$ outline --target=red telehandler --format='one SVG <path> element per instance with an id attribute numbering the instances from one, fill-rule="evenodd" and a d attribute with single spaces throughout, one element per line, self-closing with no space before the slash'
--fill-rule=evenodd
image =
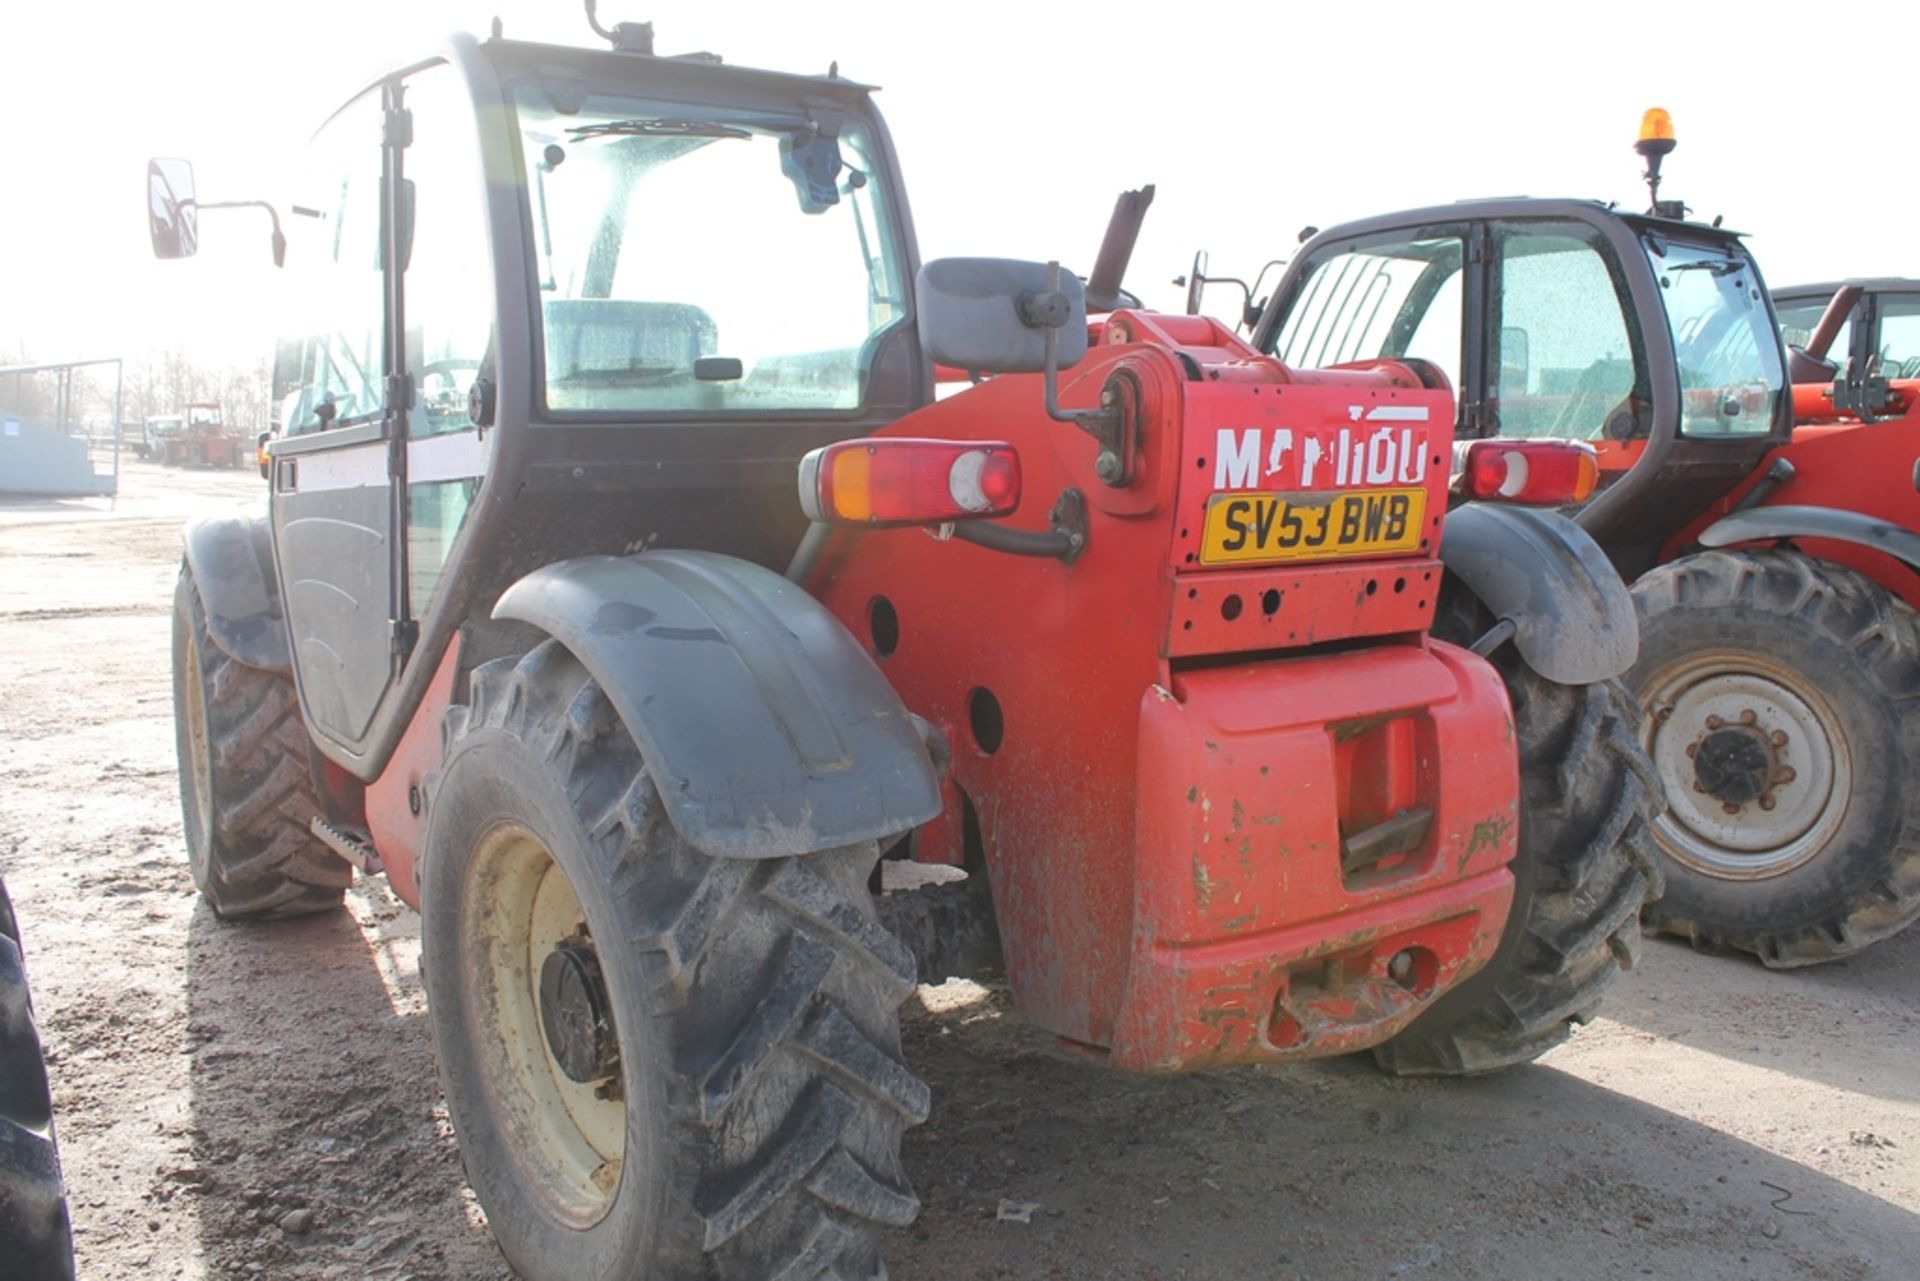
<path id="1" fill-rule="evenodd" d="M 916 1214 L 898 1148 L 931 1099 L 900 1053 L 898 1004 L 995 938 L 1020 1010 L 1093 1061 L 1151 1073 L 1370 1050 L 1396 1073 L 1473 1073 L 1529 1060 L 1560 1041 L 1636 954 L 1641 906 L 1658 884 L 1648 830 L 1658 790 L 1617 682 L 1636 652 L 1632 602 L 1591 539 L 1550 511 L 1594 483 L 1592 450 L 1569 442 L 1475 446 L 1455 472 L 1452 391 L 1431 365 L 1397 359 L 1317 373 L 1266 357 L 1211 321 L 1123 307 L 1119 280 L 1145 198 L 1126 198 L 1087 285 L 1050 263 L 919 258 L 890 139 L 866 85 L 654 55 L 649 26 L 617 25 L 607 52 L 460 37 L 371 84 L 317 134 L 285 259 L 297 328 L 279 351 L 267 510 L 190 525 L 175 608 L 175 681 L 184 824 L 193 876 L 223 917 L 277 917 L 335 907 L 358 866 L 423 913 L 423 968 L 444 1090 L 469 1177 L 507 1259 L 529 1279 L 879 1277 L 882 1230 Z M 185 257 L 198 238 L 187 165 L 153 162 L 152 239 L 163 257 Z M 879 897 L 895 860 L 947 865 L 963 881 Z M 984 380 L 935 403 L 936 363 Z M 431 379 L 467 386 L 465 401 L 418 390 Z"/>
<path id="2" fill-rule="evenodd" d="M 1312 235 L 1269 300 L 1245 299 L 1254 346 L 1294 365 L 1421 357 L 1439 364 L 1460 389 L 1457 431 L 1465 439 L 1589 441 L 1599 454 L 1603 481 L 1576 516 L 1630 583 L 1641 618 L 1641 653 L 1628 681 L 1644 711 L 1641 732 L 1671 805 L 1654 825 L 1668 887 L 1647 920 L 1702 946 L 1749 950 L 1774 967 L 1844 956 L 1920 917 L 1920 506 L 1915 490 L 1920 449 L 1920 294 L 1906 281 L 1795 291 L 1785 324 L 1813 350 L 1783 348 L 1761 274 L 1738 234 L 1688 219 L 1681 204 L 1658 199 L 1659 160 L 1672 150 L 1671 120 L 1651 111 L 1636 149 L 1647 159 L 1654 206 L 1642 215 L 1587 201 L 1511 200 L 1473 202 L 1375 217 Z M 1840 334 L 1850 335 L 1845 363 L 1823 359 Z M 1189 308 L 1207 279 L 1197 260 Z"/>

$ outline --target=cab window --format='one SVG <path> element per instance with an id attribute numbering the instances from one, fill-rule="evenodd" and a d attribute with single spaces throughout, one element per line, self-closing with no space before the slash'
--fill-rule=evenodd
<path id="1" fill-rule="evenodd" d="M 383 377 L 384 296 L 380 254 L 381 101 L 377 90 L 362 95 L 327 122 L 315 136 L 300 171 L 298 193 L 286 224 L 291 330 L 279 343 L 274 374 L 277 427 L 287 436 L 375 421 L 385 416 Z"/>
<path id="2" fill-rule="evenodd" d="M 1644 373 L 1643 345 L 1622 278 L 1603 235 L 1596 229 L 1570 222 L 1502 225 L 1495 230 L 1498 278 L 1492 293 L 1495 321 L 1491 328 L 1492 411 L 1498 434 L 1513 437 L 1550 437 L 1588 441 L 1629 438 L 1647 431 L 1650 396 Z"/>
<path id="3" fill-rule="evenodd" d="M 1827 308 L 1830 298 L 1807 301 L 1776 302 L 1776 311 L 1783 343 L 1805 349 Z M 1849 364 L 1848 354 L 1850 349 L 1852 324 L 1850 319 L 1842 323 L 1827 351 L 1826 358 L 1838 367 L 1836 377 L 1844 378 Z"/>
<path id="4" fill-rule="evenodd" d="M 453 68 L 442 65 L 425 69 L 408 79 L 405 100 L 413 118 L 414 138 L 404 157 L 412 207 L 412 244 L 404 275 L 408 369 L 414 381 L 414 406 L 409 418 L 409 436 L 418 443 L 410 452 L 407 531 L 410 603 L 415 615 L 424 614 L 436 592 L 480 486 L 487 449 L 469 415 L 468 398 L 476 378 L 492 375 L 493 276 L 482 265 L 492 261 L 486 202 L 487 189 L 473 107 Z"/>
<path id="5" fill-rule="evenodd" d="M 1880 376 L 1891 379 L 1920 379 L 1920 294 L 1882 296 L 1879 306 L 1879 328 L 1877 352 Z"/>
<path id="6" fill-rule="evenodd" d="M 1339 246 L 1325 252 L 1309 269 L 1283 324 L 1272 341 L 1272 354 L 1294 368 L 1319 368 L 1376 358 L 1412 358 L 1437 365 L 1457 392 L 1461 385 L 1464 241 L 1451 236 Z"/>
<path id="7" fill-rule="evenodd" d="M 540 88 L 528 85 L 515 94 L 535 243 L 543 343 L 545 404 L 553 412 L 720 413 L 857 410 L 864 402 L 868 369 L 881 336 L 906 321 L 905 274 L 872 135 L 855 121 L 814 119 L 806 107 L 755 111 L 593 93 L 577 111 L 559 112 Z"/>
<path id="8" fill-rule="evenodd" d="M 1680 430 L 1684 436 L 1723 437 L 1763 435 L 1771 431 L 1775 410 L 1785 386 L 1779 335 L 1749 258 L 1735 245 L 1695 244 L 1649 236 L 1645 245 L 1659 287 L 1674 348 L 1682 396 Z"/>

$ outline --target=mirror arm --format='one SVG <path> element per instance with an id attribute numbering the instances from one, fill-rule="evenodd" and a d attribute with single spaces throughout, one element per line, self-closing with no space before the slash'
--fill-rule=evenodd
<path id="1" fill-rule="evenodd" d="M 1121 489 L 1132 481 L 1132 460 L 1135 450 L 1134 425 L 1130 422 L 1120 389 L 1111 377 L 1102 388 L 1099 409 L 1063 409 L 1058 401 L 1058 334 L 1061 324 L 1044 305 L 1035 305 L 1036 300 L 1023 303 L 1022 312 L 1044 327 L 1043 405 L 1050 419 L 1081 427 L 1100 443 L 1101 448 L 1096 460 L 1096 473 L 1107 486 Z M 1059 289 L 1059 264 L 1052 261 L 1049 265 L 1049 290 Z"/>
<path id="2" fill-rule="evenodd" d="M 1029 317 L 1028 323 L 1044 326 L 1044 406 L 1049 417 L 1057 421 L 1081 425 L 1111 418 L 1114 414 L 1110 406 L 1092 410 L 1068 410 L 1061 407 L 1058 400 L 1058 332 L 1064 322 L 1048 312 L 1043 300 L 1033 300 L 1023 304 L 1023 315 Z M 1059 262 L 1049 262 L 1049 290 L 1058 292 L 1060 271 Z"/>
<path id="3" fill-rule="evenodd" d="M 200 210 L 213 209 L 259 208 L 266 211 L 272 223 L 271 242 L 276 267 L 284 267 L 286 243 L 277 209 L 271 202 L 260 200 L 242 200 L 238 201 L 193 201 L 195 207 Z"/>

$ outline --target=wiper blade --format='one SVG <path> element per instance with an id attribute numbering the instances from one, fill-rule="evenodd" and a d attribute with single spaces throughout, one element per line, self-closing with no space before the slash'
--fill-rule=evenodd
<path id="1" fill-rule="evenodd" d="M 1733 259 L 1716 261 L 1699 260 L 1669 265 L 1664 269 L 1673 271 L 1702 270 L 1708 271 L 1717 277 L 1728 275 L 1745 270 L 1747 265 L 1743 260 Z"/>
<path id="2" fill-rule="evenodd" d="M 716 122 L 682 119 L 625 119 L 572 127 L 568 131 L 574 140 L 612 136 L 657 136 L 723 138 L 748 138 L 752 136 L 749 130 Z"/>
<path id="3" fill-rule="evenodd" d="M 597 137 L 628 136 L 650 136 L 745 139 L 752 138 L 754 130 L 800 134 L 813 134 L 820 128 L 816 122 L 804 119 L 750 119 L 733 122 L 679 118 L 631 118 L 571 127 L 568 132 L 575 141 Z"/>

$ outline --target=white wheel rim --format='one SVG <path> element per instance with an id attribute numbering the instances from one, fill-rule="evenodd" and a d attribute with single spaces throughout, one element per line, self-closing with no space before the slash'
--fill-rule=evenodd
<path id="1" fill-rule="evenodd" d="M 542 843 L 522 826 L 509 822 L 495 826 L 481 840 L 472 860 L 473 937 L 469 940 L 484 1071 L 506 1120 L 508 1148 L 563 1219 L 583 1228 L 605 1216 L 619 1183 L 626 1131 L 625 1103 L 621 1097 L 599 1098 L 595 1086 L 568 1079 L 550 1050 L 541 1024 L 539 987 L 541 967 L 554 945 L 579 929 L 585 921 L 576 892 Z"/>
<path id="2" fill-rule="evenodd" d="M 1850 749 L 1840 719 L 1826 699 L 1801 674 L 1754 654 L 1711 653 L 1691 657 L 1654 673 L 1641 692 L 1644 743 L 1667 789 L 1669 808 L 1653 825 L 1657 841 L 1684 866 L 1720 879 L 1751 880 L 1779 876 L 1812 860 L 1833 838 L 1845 819 L 1852 783 Z M 1697 759 L 1713 736 L 1745 749 L 1748 760 L 1766 759 L 1764 798 L 1738 801 L 1707 791 Z"/>

